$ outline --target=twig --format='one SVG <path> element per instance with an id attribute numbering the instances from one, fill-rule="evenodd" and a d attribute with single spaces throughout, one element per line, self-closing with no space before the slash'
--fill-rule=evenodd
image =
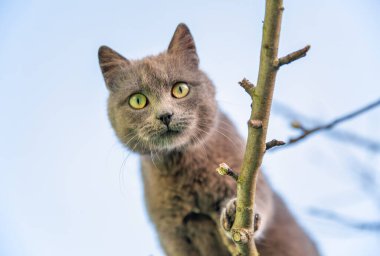
<path id="1" fill-rule="evenodd" d="M 254 87 L 255 89 L 254 85 L 247 79 L 245 77 L 242 81 L 238 82 L 241 87 L 245 89 L 246 92 L 251 96 L 254 91 Z"/>
<path id="2" fill-rule="evenodd" d="M 271 140 L 272 141 L 266 143 L 266 151 L 274 147 L 279 146 L 285 145 L 285 142 L 276 140 L 277 139 L 275 139 Z"/>
<path id="3" fill-rule="evenodd" d="M 225 163 L 221 163 L 223 164 L 220 164 L 218 168 L 216 170 L 219 174 L 223 176 L 227 175 L 232 177 L 235 181 L 238 181 L 238 176 L 239 178 L 238 174 L 237 174 Z"/>
<path id="4" fill-rule="evenodd" d="M 322 130 L 325 131 L 329 131 L 327 135 L 334 140 L 343 141 L 362 147 L 373 152 L 380 152 L 380 142 L 377 142 L 365 137 L 361 136 L 350 131 L 332 129 L 334 130 Z M 298 121 L 292 121 L 291 124 L 292 127 L 298 129 L 303 132 L 307 131 L 308 129 L 304 127 L 303 122 L 312 123 L 321 123 L 315 119 L 309 117 L 298 113 L 298 112 L 286 105 L 278 102 L 273 102 L 273 111 L 291 120 L 302 120 L 302 122 Z M 295 144 L 293 142 L 290 146 Z"/>
<path id="5" fill-rule="evenodd" d="M 347 121 L 355 117 L 372 109 L 380 105 L 380 99 L 379 99 L 374 102 L 353 112 L 336 119 L 326 124 L 320 125 L 315 127 L 311 129 L 305 129 L 303 126 L 297 127 L 294 126 L 292 127 L 299 128 L 304 132 L 302 134 L 297 137 L 289 139 L 288 143 L 286 144 L 293 144 L 311 135 L 321 131 L 323 130 L 327 130 L 332 129 L 332 128 L 340 123 Z"/>
<path id="6" fill-rule="evenodd" d="M 328 133 L 332 139 L 348 142 L 352 144 L 354 144 L 364 148 L 373 152 L 380 152 L 380 142 L 377 142 L 354 133 L 346 131 L 340 131 L 336 130 L 335 132 L 334 130 L 329 133 Z"/>
<path id="7" fill-rule="evenodd" d="M 303 57 L 305 57 L 311 46 L 309 45 L 307 45 L 307 46 L 301 49 L 287 55 L 278 59 L 279 60 L 275 60 L 274 64 L 276 68 L 280 68 L 283 64 L 284 65 L 288 64 Z"/>
<path id="8" fill-rule="evenodd" d="M 314 216 L 330 220 L 349 227 L 352 228 L 361 230 L 365 231 L 378 232 L 380 231 L 380 221 L 368 222 L 353 220 L 349 218 L 340 215 L 334 212 L 326 210 L 315 208 L 309 209 L 309 213 Z"/>
<path id="9" fill-rule="evenodd" d="M 350 172 L 356 176 L 352 178 L 360 185 L 360 190 L 366 193 L 368 197 L 379 210 L 380 208 L 380 185 L 376 178 L 380 173 L 376 168 L 371 167 L 353 156 L 348 156 L 344 161 L 347 166 L 346 169 L 352 171 Z"/>

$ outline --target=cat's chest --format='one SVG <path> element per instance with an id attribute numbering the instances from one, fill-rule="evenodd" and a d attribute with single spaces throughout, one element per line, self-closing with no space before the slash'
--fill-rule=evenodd
<path id="1" fill-rule="evenodd" d="M 217 209 L 218 202 L 220 199 L 220 193 L 216 192 L 227 185 L 219 181 L 220 177 L 205 163 L 195 163 L 190 165 L 185 162 L 169 166 L 161 166 L 149 161 L 142 161 L 145 194 L 147 201 L 148 207 L 155 212 L 186 214 L 190 212 L 209 212 Z"/>

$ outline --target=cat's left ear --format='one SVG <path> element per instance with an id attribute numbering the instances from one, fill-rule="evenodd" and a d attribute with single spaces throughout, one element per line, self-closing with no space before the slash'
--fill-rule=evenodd
<path id="1" fill-rule="evenodd" d="M 101 46 L 98 52 L 99 64 L 104 78 L 108 89 L 112 91 L 114 90 L 116 86 L 113 82 L 114 78 L 117 76 L 118 72 L 122 71 L 127 67 L 130 65 L 130 61 L 115 51 L 110 48 L 106 46 Z"/>
<path id="2" fill-rule="evenodd" d="M 177 27 L 172 38 L 168 48 L 168 53 L 171 54 L 175 54 L 184 56 L 188 62 L 196 68 L 197 68 L 199 63 L 199 59 L 197 54 L 196 49 L 195 43 L 193 38 L 188 27 L 183 23 L 180 23 Z"/>

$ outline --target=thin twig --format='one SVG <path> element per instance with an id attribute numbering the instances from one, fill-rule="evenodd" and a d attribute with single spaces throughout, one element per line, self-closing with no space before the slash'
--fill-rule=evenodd
<path id="1" fill-rule="evenodd" d="M 311 135 L 321 131 L 324 130 L 328 130 L 341 123 L 349 120 L 376 107 L 380 105 L 380 99 L 379 99 L 374 102 L 368 105 L 350 113 L 345 115 L 330 122 L 322 125 L 317 126 L 311 129 L 305 129 L 305 128 L 301 126 L 303 131 L 303 133 L 297 137 L 289 139 L 287 145 L 296 143 L 305 138 Z"/>
<path id="2" fill-rule="evenodd" d="M 380 221 L 372 221 L 374 222 L 363 221 L 353 220 L 353 219 L 342 216 L 334 212 L 327 210 L 315 208 L 313 208 L 309 210 L 310 214 L 317 217 L 327 219 L 348 227 L 365 231 L 378 232 L 380 232 Z"/>
<path id="3" fill-rule="evenodd" d="M 330 131 L 326 135 L 335 140 L 346 142 L 364 148 L 373 152 L 380 152 L 380 142 L 373 141 L 373 139 L 367 138 L 349 131 L 333 129 L 334 130 L 321 130 L 324 131 Z M 312 123 L 322 123 L 317 120 L 301 114 L 296 111 L 288 106 L 282 103 L 274 102 L 273 107 L 274 112 L 283 116 L 288 119 L 292 120 L 291 125 L 293 128 L 298 129 L 303 133 L 307 131 L 308 129 L 304 127 L 303 122 Z M 293 143 L 289 146 L 294 145 Z"/>
<path id="4" fill-rule="evenodd" d="M 279 146 L 285 145 L 285 142 L 274 139 L 272 140 L 271 141 L 266 143 L 266 151 L 274 147 Z"/>
<path id="5" fill-rule="evenodd" d="M 283 64 L 284 65 L 288 64 L 303 57 L 305 57 L 311 46 L 309 45 L 307 45 L 307 46 L 299 50 L 298 50 L 276 60 L 275 61 L 274 66 L 275 64 L 276 68 L 280 68 Z"/>
<path id="6" fill-rule="evenodd" d="M 380 152 L 380 142 L 374 141 L 368 138 L 363 137 L 357 134 L 347 131 L 332 130 L 328 135 L 333 139 L 341 141 L 349 142 L 349 143 L 357 145 L 366 149 L 373 152 Z"/>
<path id="7" fill-rule="evenodd" d="M 236 181 L 238 181 L 238 176 L 239 178 L 238 174 L 233 171 L 226 163 L 221 163 L 223 164 L 220 164 L 218 168 L 216 170 L 219 174 L 223 176 L 227 175 L 231 177 Z"/>

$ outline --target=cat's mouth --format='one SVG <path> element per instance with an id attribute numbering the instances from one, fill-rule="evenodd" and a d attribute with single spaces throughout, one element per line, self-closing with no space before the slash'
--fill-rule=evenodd
<path id="1" fill-rule="evenodd" d="M 161 136 L 168 137 L 175 136 L 181 133 L 180 132 L 179 130 L 175 130 L 169 127 L 161 134 Z"/>
<path id="2" fill-rule="evenodd" d="M 160 149 L 160 150 L 171 149 L 181 146 L 185 141 L 183 137 L 183 131 L 184 131 L 183 127 L 166 127 L 161 129 L 161 131 L 150 137 L 150 141 L 151 145 L 155 150 Z"/>

